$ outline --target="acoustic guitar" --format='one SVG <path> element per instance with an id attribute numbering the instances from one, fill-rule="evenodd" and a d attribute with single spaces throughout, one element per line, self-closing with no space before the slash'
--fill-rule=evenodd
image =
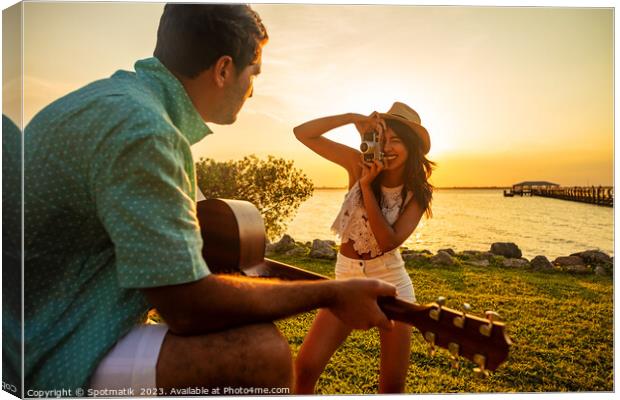
<path id="1" fill-rule="evenodd" d="M 202 254 L 212 273 L 240 274 L 251 277 L 279 278 L 285 280 L 322 280 L 330 278 L 264 257 L 266 242 L 264 224 L 258 209 L 252 204 L 245 201 L 218 199 L 209 199 L 197 202 L 197 212 L 204 244 Z M 511 341 L 505 332 L 505 325 L 493 319 L 497 314 L 491 311 L 487 312 L 487 318 L 483 318 L 443 306 L 443 300 L 423 305 L 409 302 L 392 297 L 380 297 L 377 302 L 388 318 L 412 325 L 419 330 L 433 351 L 436 346 L 448 349 L 456 361 L 459 355 L 472 361 L 478 366 L 477 371 L 484 373 L 488 370 L 495 370 L 508 356 Z"/>

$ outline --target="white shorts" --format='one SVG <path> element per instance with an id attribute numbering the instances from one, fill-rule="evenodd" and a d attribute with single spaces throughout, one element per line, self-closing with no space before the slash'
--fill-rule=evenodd
<path id="1" fill-rule="evenodd" d="M 90 387 L 95 395 L 100 390 L 102 396 L 110 397 L 109 393 L 105 394 L 104 390 L 112 391 L 127 391 L 133 388 L 133 396 L 147 395 L 154 396 L 153 390 L 156 386 L 156 368 L 160 350 L 168 328 L 166 324 L 143 324 L 135 327 L 126 335 L 120 339 L 110 351 L 104 357 L 91 377 Z"/>
<path id="2" fill-rule="evenodd" d="M 349 258 L 338 252 L 335 270 L 336 279 L 361 278 L 373 278 L 385 281 L 392 284 L 396 287 L 398 298 L 411 302 L 416 302 L 412 281 L 406 271 L 404 261 L 401 256 L 399 251 L 395 250 L 384 254 L 371 260 L 362 260 Z"/>

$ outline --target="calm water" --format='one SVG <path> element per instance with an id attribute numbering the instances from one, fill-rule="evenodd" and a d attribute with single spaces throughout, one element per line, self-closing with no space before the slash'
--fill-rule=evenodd
<path id="1" fill-rule="evenodd" d="M 435 252 L 439 249 L 450 247 L 456 251 L 471 250 L 489 250 L 492 242 L 513 242 L 517 244 L 526 258 L 530 259 L 538 255 L 545 255 L 550 259 L 589 249 L 599 249 L 613 256 L 613 208 L 539 197 L 522 197 L 504 198 L 501 190 L 437 190 L 434 195 L 433 206 L 434 217 L 430 219 L 423 217 L 415 231 L 405 243 L 407 247 L 420 250 L 425 249 Z M 338 212 L 346 190 L 316 190 L 312 198 L 303 203 L 287 231 L 297 241 L 310 241 L 316 238 L 325 239 L 335 239 L 329 228 Z"/>

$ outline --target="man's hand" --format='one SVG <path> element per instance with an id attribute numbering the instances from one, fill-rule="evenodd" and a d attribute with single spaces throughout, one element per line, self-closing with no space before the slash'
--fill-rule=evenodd
<path id="1" fill-rule="evenodd" d="M 336 297 L 333 305 L 329 307 L 330 311 L 346 324 L 356 329 L 367 329 L 377 326 L 384 329 L 391 329 L 394 323 L 382 312 L 377 303 L 377 298 L 383 296 L 396 296 L 396 290 L 394 286 L 388 283 L 374 279 L 362 278 L 337 281 L 333 282 L 339 284 Z"/>

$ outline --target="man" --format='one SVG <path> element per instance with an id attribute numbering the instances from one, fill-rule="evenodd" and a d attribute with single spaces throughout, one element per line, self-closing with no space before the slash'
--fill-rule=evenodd
<path id="1" fill-rule="evenodd" d="M 374 280 L 284 283 L 210 274 L 201 255 L 202 242 L 196 217 L 194 164 L 189 147 L 211 132 L 204 122 L 231 124 L 253 90 L 253 81 L 261 69 L 261 50 L 269 38 L 259 16 L 246 5 L 166 5 L 160 22 L 154 58 L 137 61 L 134 72 L 118 71 L 111 78 L 97 81 L 52 103 L 34 118 L 25 131 L 25 395 L 30 390 L 70 389 L 79 395 L 83 389 L 134 389 L 133 395 L 171 394 L 172 387 L 291 387 L 291 355 L 288 345 L 271 321 L 316 308 L 329 308 L 337 317 L 357 328 L 392 325 L 377 306 L 376 297 L 396 294 L 393 286 Z M 150 306 L 157 308 L 167 325 L 144 325 L 145 315 Z M 17 309 L 10 314 L 18 321 Z"/>
<path id="2" fill-rule="evenodd" d="M 22 248 L 21 239 L 22 235 L 21 206 L 21 177 L 22 173 L 21 150 L 22 133 L 19 127 L 3 113 L 2 118 L 2 283 L 3 287 L 2 294 L 3 319 L 2 352 L 2 373 L 3 389 L 8 391 L 14 395 L 21 397 L 21 378 L 19 372 L 21 368 L 21 337 L 19 320 L 5 318 L 9 310 L 14 310 L 21 315 L 21 305 L 22 293 L 20 289 L 22 280 L 21 271 Z M 6 332 L 11 330 L 18 335 L 8 336 Z M 9 364 L 7 360 L 16 360 L 19 364 Z M 14 289 L 9 291 L 8 287 Z"/>

